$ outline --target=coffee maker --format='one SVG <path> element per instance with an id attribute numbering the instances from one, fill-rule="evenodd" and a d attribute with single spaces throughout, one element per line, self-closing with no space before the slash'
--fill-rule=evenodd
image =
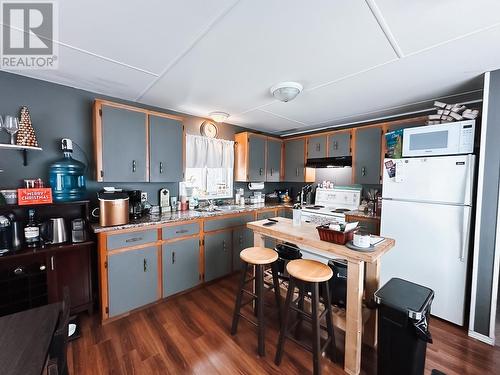
<path id="1" fill-rule="evenodd" d="M 4 215 L 0 215 L 0 255 L 10 251 L 12 243 L 12 224 L 11 220 L 8 216 Z"/>
<path id="2" fill-rule="evenodd" d="M 132 190 L 127 192 L 129 196 L 129 213 L 130 219 L 132 219 L 136 220 L 142 217 L 143 206 L 142 205 L 141 196 L 142 192 L 139 190 Z"/>

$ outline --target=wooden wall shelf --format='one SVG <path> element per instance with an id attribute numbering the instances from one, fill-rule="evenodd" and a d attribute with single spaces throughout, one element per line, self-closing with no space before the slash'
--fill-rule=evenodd
<path id="1" fill-rule="evenodd" d="M 0 149 L 4 149 L 17 150 L 21 151 L 23 155 L 23 165 L 26 166 L 28 165 L 27 153 L 28 149 L 30 151 L 40 151 L 44 150 L 41 147 L 25 146 L 6 144 L 0 143 Z"/>

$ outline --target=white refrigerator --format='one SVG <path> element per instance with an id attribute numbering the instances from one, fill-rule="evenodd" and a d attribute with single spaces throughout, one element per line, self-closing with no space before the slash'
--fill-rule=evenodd
<path id="1" fill-rule="evenodd" d="M 472 208 L 472 201 L 475 155 L 390 159 L 384 161 L 383 185 L 382 194 L 381 235 L 396 239 L 395 247 L 381 258 L 381 286 L 394 276 L 426 286 L 434 290 L 435 296 L 431 310 L 431 314 L 456 324 L 463 325 L 465 308 L 467 269 Z"/>

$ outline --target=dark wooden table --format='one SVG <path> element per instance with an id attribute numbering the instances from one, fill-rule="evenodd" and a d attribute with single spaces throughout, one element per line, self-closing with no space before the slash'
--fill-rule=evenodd
<path id="1" fill-rule="evenodd" d="M 50 343 L 56 327 L 61 306 L 59 302 L 8 315 L 0 318 L 0 371 L 2 375 L 40 375 L 42 372 L 46 363 Z"/>

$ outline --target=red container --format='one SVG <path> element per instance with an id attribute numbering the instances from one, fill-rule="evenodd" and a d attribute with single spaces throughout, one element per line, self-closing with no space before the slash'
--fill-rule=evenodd
<path id="1" fill-rule="evenodd" d="M 18 189 L 18 205 L 28 205 L 47 204 L 53 202 L 52 197 L 52 188 L 31 188 L 29 189 Z"/>
<path id="2" fill-rule="evenodd" d="M 324 226 L 319 226 L 315 228 L 317 229 L 321 240 L 326 241 L 332 243 L 343 245 L 349 241 L 353 241 L 353 236 L 356 231 L 356 229 L 351 230 L 347 232 L 338 231 L 323 227 Z"/>

